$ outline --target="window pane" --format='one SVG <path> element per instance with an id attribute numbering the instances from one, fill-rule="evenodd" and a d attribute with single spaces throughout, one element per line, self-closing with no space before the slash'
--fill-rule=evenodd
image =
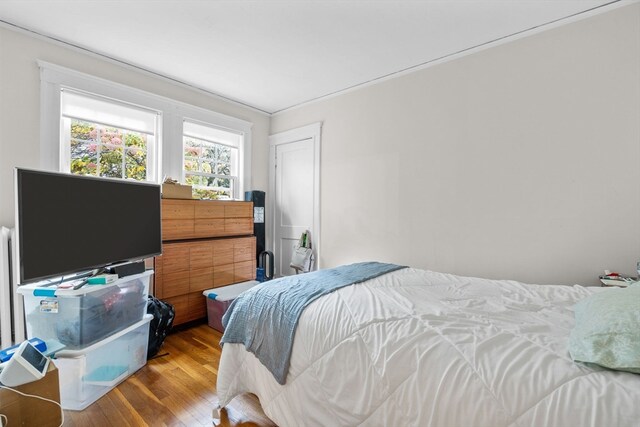
<path id="1" fill-rule="evenodd" d="M 83 175 L 96 175 L 97 165 L 97 147 L 95 143 L 72 140 L 71 143 L 71 152 L 70 161 L 71 163 L 70 172 Z"/>
<path id="2" fill-rule="evenodd" d="M 100 157 L 100 176 L 118 178 L 123 178 L 122 161 L 122 148 L 114 148 L 105 146 L 102 151 Z"/>
<path id="3" fill-rule="evenodd" d="M 184 152 L 185 156 L 193 157 L 196 158 L 201 156 L 201 149 L 197 141 L 191 138 L 184 138 Z"/>
<path id="4" fill-rule="evenodd" d="M 201 157 L 204 159 L 215 160 L 217 157 L 216 147 L 212 144 L 204 144 L 203 147 Z"/>
<path id="5" fill-rule="evenodd" d="M 217 182 L 219 188 L 220 187 L 227 189 L 230 189 L 231 187 L 231 180 L 228 178 L 217 178 Z"/>
<path id="6" fill-rule="evenodd" d="M 97 135 L 97 129 L 93 124 L 77 120 L 71 120 L 70 125 L 70 132 L 71 136 L 70 145 L 70 172 L 85 175 L 95 175 L 97 168 L 97 146 L 94 141 Z"/>
<path id="7" fill-rule="evenodd" d="M 185 158 L 185 170 L 188 171 L 197 171 L 198 169 L 198 161 L 191 158 Z"/>
<path id="8" fill-rule="evenodd" d="M 186 184 L 195 186 L 198 185 L 203 186 L 207 186 L 208 182 L 208 178 L 206 177 L 195 175 L 187 175 L 189 174 L 185 175 L 185 180 Z"/>
<path id="9" fill-rule="evenodd" d="M 111 128 L 105 128 L 103 132 L 101 132 L 101 143 L 107 145 L 111 146 L 113 148 L 118 147 L 123 145 L 123 139 L 122 141 L 123 136 L 119 129 Z"/>
<path id="10" fill-rule="evenodd" d="M 223 146 L 219 146 L 219 152 L 217 157 L 220 161 L 225 162 L 230 162 L 230 158 L 231 152 L 233 150 L 235 151 L 237 149 L 232 149 L 233 148 Z"/>
<path id="11" fill-rule="evenodd" d="M 89 123 L 76 120 L 72 120 L 71 125 L 71 138 L 77 140 L 91 140 L 96 138 L 96 130 L 94 125 Z"/>
<path id="12" fill-rule="evenodd" d="M 90 157 L 95 159 L 97 149 L 97 145 L 94 143 L 88 142 L 75 141 L 71 141 L 71 158 L 73 159 L 77 158 Z"/>
<path id="13" fill-rule="evenodd" d="M 134 147 L 146 149 L 147 143 L 147 139 L 146 135 L 132 132 L 126 134 L 124 138 L 126 147 Z"/>
<path id="14" fill-rule="evenodd" d="M 146 180 L 146 170 L 147 154 L 145 150 L 139 149 L 130 149 L 126 151 L 125 163 L 126 169 L 126 178 L 130 178 L 138 180 Z"/>
<path id="15" fill-rule="evenodd" d="M 216 169 L 215 173 L 221 175 L 230 175 L 230 164 L 228 163 L 218 163 Z"/>
<path id="16" fill-rule="evenodd" d="M 200 171 L 205 173 L 212 174 L 217 173 L 216 170 L 216 163 L 217 162 L 213 161 L 204 160 L 201 164 Z"/>

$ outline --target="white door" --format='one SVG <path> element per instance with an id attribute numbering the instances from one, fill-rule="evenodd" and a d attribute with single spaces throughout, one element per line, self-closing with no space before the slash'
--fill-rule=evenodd
<path id="1" fill-rule="evenodd" d="M 275 263 L 275 276 L 284 276 L 296 273 L 289 265 L 294 246 L 303 232 L 309 229 L 315 258 L 314 269 L 318 267 L 319 231 L 319 141 L 320 123 L 271 136 L 271 157 L 270 180 L 272 206 L 273 248 Z"/>

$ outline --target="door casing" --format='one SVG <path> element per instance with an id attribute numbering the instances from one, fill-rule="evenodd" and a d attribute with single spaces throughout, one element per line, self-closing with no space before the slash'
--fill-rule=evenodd
<path id="1" fill-rule="evenodd" d="M 270 148 L 269 153 L 269 191 L 267 195 L 268 206 L 267 210 L 268 214 L 268 229 L 266 247 L 270 248 L 276 257 L 282 254 L 275 254 L 275 231 L 276 225 L 275 208 L 276 198 L 275 194 L 276 188 L 276 146 L 283 144 L 289 144 L 310 139 L 313 141 L 314 149 L 314 183 L 313 188 L 314 218 L 311 233 L 315 258 L 315 269 L 321 268 L 321 241 L 320 218 L 320 162 L 321 134 L 322 122 L 317 122 L 306 126 L 271 135 L 269 139 Z M 280 275 L 280 271 L 276 271 L 276 275 Z"/>

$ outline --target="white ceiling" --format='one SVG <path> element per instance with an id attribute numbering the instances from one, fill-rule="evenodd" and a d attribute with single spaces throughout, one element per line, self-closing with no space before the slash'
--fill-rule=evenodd
<path id="1" fill-rule="evenodd" d="M 292 0 L 287 1 L 124 0 L 0 0 L 0 20 L 145 69 L 270 113 L 275 112 L 409 69 L 452 54 L 615 2 L 610 0 L 505 0 L 501 1 L 459 0 L 438 1 Z"/>

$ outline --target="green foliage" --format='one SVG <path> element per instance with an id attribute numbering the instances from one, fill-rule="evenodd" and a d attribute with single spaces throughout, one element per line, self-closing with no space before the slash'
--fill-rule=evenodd
<path id="1" fill-rule="evenodd" d="M 207 189 L 193 187 L 192 192 L 194 198 L 203 199 L 213 200 L 220 199 L 225 199 L 230 198 L 230 191 L 223 191 Z"/>
<path id="2" fill-rule="evenodd" d="M 193 196 L 205 199 L 230 198 L 232 189 L 232 180 L 222 176 L 231 176 L 231 168 L 232 148 L 224 145 L 189 137 L 184 137 L 184 167 L 186 172 L 194 172 L 194 174 L 187 173 L 185 177 L 186 183 L 193 186 Z"/>
<path id="3" fill-rule="evenodd" d="M 127 178 L 139 180 L 147 180 L 147 141 L 146 135 L 111 127 L 102 127 L 97 124 L 74 120 L 71 123 L 71 141 L 70 145 L 71 173 L 118 178 Z"/>
<path id="4" fill-rule="evenodd" d="M 74 120 L 71 124 L 71 138 L 78 140 L 90 140 L 95 138 L 95 134 L 92 138 L 90 135 L 95 129 L 95 125 L 86 122 L 82 122 Z"/>

